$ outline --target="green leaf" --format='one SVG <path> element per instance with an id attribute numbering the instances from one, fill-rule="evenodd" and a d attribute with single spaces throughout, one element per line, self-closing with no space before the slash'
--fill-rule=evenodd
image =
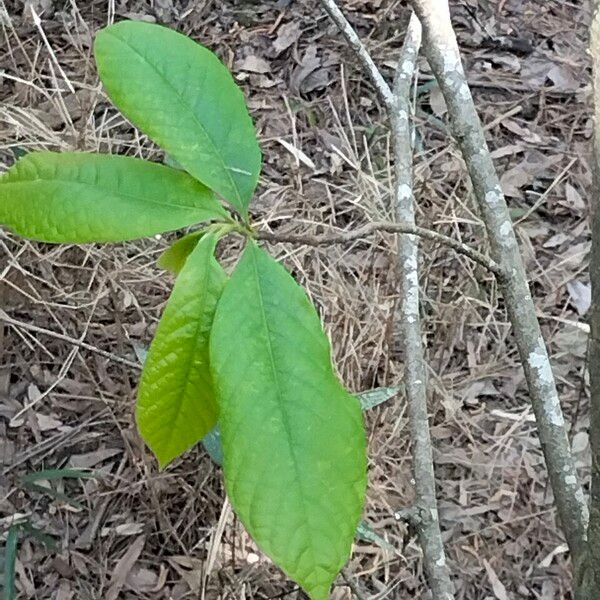
<path id="1" fill-rule="evenodd" d="M 78 153 L 29 153 L 0 178 L 0 222 L 24 237 L 50 242 L 71 242 L 76 243 L 122 241 L 148 236 L 184 227 L 202 221 L 227 217 L 226 213 L 209 190 L 186 174 L 164 166 L 129 157 Z"/>
<path id="2" fill-rule="evenodd" d="M 404 387 L 380 387 L 361 392 L 356 394 L 363 411 L 373 408 L 396 396 Z M 211 458 L 218 466 L 222 466 L 223 462 L 223 452 L 219 425 L 209 432 L 202 440 L 203 445 Z M 360 523 L 356 534 L 360 537 L 361 527 Z M 184 241 L 185 237 L 178 241 Z M 173 248 L 177 242 L 170 248 Z"/>
<path id="3" fill-rule="evenodd" d="M 55 489 L 49 485 L 43 485 L 46 481 L 48 484 L 52 481 L 66 479 L 87 479 L 95 477 L 94 472 L 70 468 L 63 468 L 61 469 L 45 469 L 29 473 L 23 476 L 21 480 L 24 487 L 36 492 L 47 495 L 54 499 L 71 505 L 80 509 L 84 508 L 83 504 L 74 499 L 70 498 L 67 494 Z"/>
<path id="4" fill-rule="evenodd" d="M 51 487 L 34 483 L 27 483 L 23 485 L 28 489 L 39 493 L 44 495 L 48 495 L 55 500 L 71 505 L 79 509 L 83 509 L 84 505 L 78 501 L 69 497 L 68 495 L 61 492 Z"/>
<path id="5" fill-rule="evenodd" d="M 24 483 L 34 483 L 40 480 L 45 481 L 58 480 L 66 478 L 76 478 L 87 479 L 95 477 L 94 473 L 92 472 L 79 469 L 69 468 L 64 468 L 60 469 L 46 469 L 29 473 L 23 476 L 20 480 Z"/>
<path id="6" fill-rule="evenodd" d="M 377 534 L 371 525 L 365 521 L 361 521 L 357 527 L 356 536 L 358 539 L 373 543 L 377 545 L 381 548 L 394 554 L 400 556 L 401 554 L 396 548 L 381 536 Z"/>
<path id="7" fill-rule="evenodd" d="M 16 596 L 15 575 L 15 571 L 20 525 L 12 525 L 8 531 L 5 548 L 4 565 L 4 580 L 3 584 L 5 600 L 15 600 Z"/>
<path id="8" fill-rule="evenodd" d="M 213 462 L 219 466 L 222 466 L 224 458 L 223 453 L 220 430 L 219 426 L 217 424 L 202 440 L 202 444 L 209 455 Z"/>
<path id="9" fill-rule="evenodd" d="M 20 526 L 23 535 L 34 539 L 44 545 L 47 550 L 53 550 L 57 549 L 57 539 L 43 530 L 32 525 L 29 521 L 25 521 Z M 81 506 L 84 510 L 85 507 Z"/>
<path id="10" fill-rule="evenodd" d="M 145 361 L 140 384 L 136 413 L 137 423 L 142 436 L 157 457 L 162 467 L 191 447 L 213 428 L 216 423 L 218 412 L 209 366 L 209 337 L 216 306 L 227 277 L 213 255 L 217 239 L 215 232 L 204 235 L 186 262 L 177 279 Z"/>
<path id="11" fill-rule="evenodd" d="M 129 120 L 164 149 L 193 176 L 226 199 L 244 215 L 257 183 L 262 159 L 252 121 L 246 107 L 243 95 L 228 70 L 212 52 L 183 35 L 158 25 L 129 21 L 123 21 L 101 30 L 96 36 L 95 52 L 99 73 L 110 98 Z"/>
<path id="12" fill-rule="evenodd" d="M 175 274 L 179 273 L 183 267 L 188 257 L 194 249 L 206 231 L 197 231 L 186 235 L 177 240 L 160 255 L 157 261 L 157 265 L 162 268 Z"/>
<path id="13" fill-rule="evenodd" d="M 359 402 L 344 390 L 332 369 L 329 341 L 322 330 L 317 313 L 304 292 L 283 268 L 251 240 L 226 287 L 217 308 L 210 342 L 211 362 L 220 410 L 219 420 L 224 454 L 224 472 L 227 491 L 238 516 L 261 548 L 315 600 L 326 599 L 331 584 L 348 557 L 363 506 L 366 483 L 366 456 L 364 427 Z"/>

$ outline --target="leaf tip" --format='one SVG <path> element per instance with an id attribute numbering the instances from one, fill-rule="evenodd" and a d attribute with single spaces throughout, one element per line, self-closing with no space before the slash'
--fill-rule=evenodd
<path id="1" fill-rule="evenodd" d="M 158 471 L 162 473 L 169 465 L 173 460 L 172 458 L 162 458 L 160 457 L 155 454 L 158 464 Z"/>

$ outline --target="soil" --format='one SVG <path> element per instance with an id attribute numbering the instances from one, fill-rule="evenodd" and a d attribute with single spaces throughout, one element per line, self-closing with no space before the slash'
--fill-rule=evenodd
<path id="1" fill-rule="evenodd" d="M 264 599 L 305 597 L 255 546 L 225 501 L 221 473 L 200 445 L 162 472 L 139 438 L 132 416 L 139 373 L 139 363 L 150 341 L 174 280 L 155 265 L 156 258 L 181 232 L 120 245 L 49 245 L 22 240 L 2 229 L 0 247 L 0 532 L 21 522 L 16 569 L 17 599 Z M 22 153 L 35 149 L 101 151 L 164 160 L 163 154 L 112 107 L 97 80 L 92 51 L 93 34 L 112 19 L 141 19 L 165 24 L 193 37 L 219 54 L 245 91 L 264 152 L 264 170 L 252 210 L 257 227 L 267 230 L 311 234 L 354 229 L 372 220 L 390 219 L 393 186 L 390 132 L 385 111 L 357 62 L 317 1 L 139 0 L 128 1 L 0 0 L 0 171 L 9 167 Z M 492 275 L 441 245 L 424 240 L 421 258 L 422 313 L 429 371 L 430 408 L 442 529 L 458 600 L 550 599 L 570 598 L 570 560 L 556 516 L 522 372 L 502 300 Z M 588 275 L 591 108 L 588 58 L 585 51 L 590 10 L 588 1 L 452 0 L 451 7 L 469 79 L 509 204 L 570 429 L 577 464 L 587 487 L 590 461 L 588 388 L 585 370 L 590 292 Z M 402 361 L 394 328 L 397 299 L 394 236 L 377 235 L 350 243 L 318 248 L 277 243 L 268 247 L 309 291 L 333 343 L 335 364 L 345 384 L 354 392 L 402 383 Z M 333 590 L 333 599 L 352 598 L 349 579 L 363 598 L 428 598 L 415 533 L 393 515 L 413 502 L 405 404 L 401 395 L 367 412 L 370 484 L 364 518 L 378 538 L 357 540 L 350 563 Z M 487 251 L 487 242 L 458 149 L 450 137 L 443 99 L 423 58 L 415 91 L 416 128 L 415 183 L 418 223 Z M 404 3 L 393 0 L 354 0 L 341 6 L 391 82 L 409 13 Z M 241 242 L 235 240 L 218 250 L 225 266 L 233 265 Z M 82 478 L 67 469 L 91 469 L 94 477 Z"/>

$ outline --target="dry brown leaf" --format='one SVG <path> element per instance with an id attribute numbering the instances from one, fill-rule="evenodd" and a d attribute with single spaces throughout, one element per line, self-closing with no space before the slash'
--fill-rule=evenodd
<path id="1" fill-rule="evenodd" d="M 332 591 L 331 596 L 331 600 L 351 600 L 353 598 L 351 589 L 347 586 L 338 586 Z"/>
<path id="2" fill-rule="evenodd" d="M 590 284 L 585 283 L 579 280 L 573 280 L 567 283 L 567 289 L 569 293 L 571 303 L 577 310 L 578 314 L 583 315 L 589 310 L 592 301 Z"/>
<path id="3" fill-rule="evenodd" d="M 255 55 L 249 55 L 240 61 L 236 63 L 236 69 L 238 70 L 262 74 L 269 73 L 271 70 L 271 65 L 264 59 Z"/>
<path id="4" fill-rule="evenodd" d="M 313 170 L 317 169 L 314 163 L 301 149 L 296 147 L 292 144 L 281 138 L 278 138 L 277 141 L 289 152 L 296 158 L 296 162 L 298 165 L 301 163 Z"/>
<path id="5" fill-rule="evenodd" d="M 579 87 L 581 83 L 581 78 L 577 77 L 573 71 L 569 66 L 562 64 L 554 64 L 548 71 L 547 76 L 554 84 L 557 89 L 564 91 L 576 91 Z"/>
<path id="6" fill-rule="evenodd" d="M 59 585 L 55 600 L 72 600 L 74 593 L 71 588 L 70 581 L 62 580 Z"/>
<path id="7" fill-rule="evenodd" d="M 558 598 L 558 594 L 555 583 L 550 579 L 545 579 L 542 583 L 541 600 L 555 600 Z"/>
<path id="8" fill-rule="evenodd" d="M 175 556 L 168 559 L 172 567 L 176 570 L 192 592 L 197 592 L 201 588 L 204 576 L 204 565 L 203 561 L 183 556 Z"/>
<path id="9" fill-rule="evenodd" d="M 294 20 L 280 26 L 277 32 L 277 37 L 272 44 L 277 56 L 294 44 L 300 37 L 302 32 L 301 30 L 300 21 Z"/>
<path id="10" fill-rule="evenodd" d="M 587 450 L 589 446 L 589 434 L 585 431 L 578 431 L 574 436 L 572 442 L 572 450 L 574 454 L 581 453 Z"/>
<path id="11" fill-rule="evenodd" d="M 33 23 L 32 10 L 43 19 L 50 19 L 54 13 L 54 0 L 25 0 L 23 7 L 22 14 L 24 21 Z"/>
<path id="12" fill-rule="evenodd" d="M 140 536 L 129 546 L 126 551 L 117 563 L 113 572 L 110 585 L 105 600 L 117 600 L 118 597 L 126 582 L 128 575 L 134 566 L 140 556 L 145 544 L 145 536 Z"/>
<path id="13" fill-rule="evenodd" d="M 312 91 L 326 87 L 329 82 L 329 74 L 327 70 L 322 67 L 322 61 L 317 55 L 317 48 L 316 44 L 310 44 L 307 48 L 300 64 L 293 72 L 291 76 L 290 87 L 297 93 L 308 93 Z"/>
<path id="14" fill-rule="evenodd" d="M 127 536 L 138 535 L 143 532 L 144 528 L 144 523 L 125 523 L 115 526 L 117 527 L 106 527 L 101 530 L 100 536 L 105 537 L 111 534 L 114 534 L 120 536 Z"/>
<path id="15" fill-rule="evenodd" d="M 550 566 L 552 562 L 554 557 L 558 555 L 563 554 L 568 551 L 568 546 L 565 544 L 560 544 L 553 549 L 539 564 L 539 568 L 546 569 Z"/>
<path id="16" fill-rule="evenodd" d="M 37 595 L 34 581 L 30 577 L 21 560 L 18 557 L 15 561 L 15 571 L 19 581 L 21 587 L 27 598 L 33 598 Z"/>
<path id="17" fill-rule="evenodd" d="M 497 600 L 510 600 L 508 595 L 505 587 L 500 580 L 495 571 L 488 561 L 485 559 L 483 559 L 484 566 L 486 570 L 493 592 Z"/>
<path id="18" fill-rule="evenodd" d="M 513 119 L 505 119 L 501 121 L 501 125 L 517 136 L 522 140 L 529 143 L 534 144 L 538 144 L 542 141 L 539 135 L 526 127 L 519 124 Z"/>
<path id="19" fill-rule="evenodd" d="M 521 188 L 531 184 L 536 177 L 529 172 L 520 165 L 518 165 L 504 172 L 500 179 L 502 190 L 505 196 L 518 198 L 522 197 Z"/>
<path id="20" fill-rule="evenodd" d="M 63 425 L 62 421 L 57 419 L 52 416 L 40 413 L 36 413 L 35 416 L 37 420 L 38 426 L 41 432 L 57 429 Z"/>
<path id="21" fill-rule="evenodd" d="M 502 146 L 494 150 L 490 154 L 492 159 L 494 160 L 508 156 L 511 156 L 520 153 L 524 151 L 525 147 L 524 145 L 517 143 Z"/>
<path id="22" fill-rule="evenodd" d="M 429 102 L 433 112 L 436 116 L 441 117 L 446 114 L 447 110 L 447 106 L 442 93 L 439 87 L 435 86 L 431 91 L 429 97 Z"/>
<path id="23" fill-rule="evenodd" d="M 88 453 L 72 455 L 69 460 L 70 465 L 74 468 L 90 468 L 110 458 L 119 454 L 122 454 L 123 450 L 118 448 L 108 448 L 102 449 L 102 448 Z"/>
<path id="24" fill-rule="evenodd" d="M 154 572 L 147 568 L 135 566 L 128 574 L 126 578 L 126 586 L 133 591 L 141 593 L 160 591 L 155 588 L 159 581 L 159 576 Z"/>
<path id="25" fill-rule="evenodd" d="M 571 236 L 563 232 L 559 232 L 547 240 L 543 245 L 544 248 L 555 248 L 572 239 Z"/>
<path id="26" fill-rule="evenodd" d="M 583 199 L 581 195 L 574 186 L 567 182 L 565 185 L 565 189 L 566 203 L 571 207 L 577 210 L 584 210 L 587 208 L 586 203 Z"/>
<path id="27" fill-rule="evenodd" d="M 13 441 L 2 436 L 0 439 L 0 465 L 11 465 L 14 459 L 15 451 L 15 444 Z"/>

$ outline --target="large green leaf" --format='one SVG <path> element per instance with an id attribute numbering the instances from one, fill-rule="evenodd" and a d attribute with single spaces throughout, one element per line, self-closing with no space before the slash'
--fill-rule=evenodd
<path id="1" fill-rule="evenodd" d="M 212 52 L 179 33 L 157 25 L 140 22 L 123 21 L 101 30 L 96 37 L 95 52 L 99 73 L 111 99 L 129 120 L 163 148 L 193 176 L 229 201 L 244 215 L 258 180 L 261 156 L 252 122 L 246 107 L 243 95 L 227 69 Z"/>
<path id="2" fill-rule="evenodd" d="M 357 393 L 356 396 L 359 401 L 362 411 L 366 411 L 379 405 L 394 397 L 401 391 L 403 391 L 403 387 L 380 387 Z M 187 255 L 179 254 L 179 251 L 191 244 L 192 240 L 187 240 L 196 234 L 190 234 L 178 240 L 162 254 L 158 264 L 178 274 L 181 267 L 184 263 Z M 214 429 L 205 436 L 202 441 L 205 448 L 212 459 L 218 466 L 222 466 L 223 462 L 223 454 L 220 429 L 217 424 Z M 166 256 L 169 250 L 173 249 L 180 243 L 182 244 L 174 255 L 169 255 L 167 262 L 169 266 L 160 263 L 163 256 Z M 192 243 L 197 243 L 197 238 Z"/>
<path id="3" fill-rule="evenodd" d="M 329 342 L 322 330 L 317 313 L 304 292 L 284 269 L 251 240 L 223 293 L 217 308 L 210 342 L 211 362 L 219 405 L 226 488 L 237 514 L 261 548 L 316 600 L 326 599 L 330 585 L 348 557 L 363 505 L 366 482 L 366 456 L 364 427 L 359 402 L 343 389 L 332 369 Z"/>
<path id="4" fill-rule="evenodd" d="M 24 237 L 50 242 L 71 242 L 75 243 L 121 241 L 148 236 L 207 220 L 226 217 L 226 213 L 210 190 L 185 173 L 160 165 L 129 157 L 78 153 L 39 152 L 29 154 L 20 160 L 0 178 L 0 224 L 5 225 Z"/>
<path id="5" fill-rule="evenodd" d="M 21 527 L 18 525 L 11 525 L 7 534 L 4 550 L 4 576 L 3 587 L 5 600 L 16 600 L 16 561 L 18 549 L 19 534 Z"/>
<path id="6" fill-rule="evenodd" d="M 209 336 L 217 303 L 227 277 L 213 255 L 217 237 L 213 232 L 203 237 L 188 258 L 176 281 L 172 294 L 167 304 L 145 362 L 139 389 L 136 413 L 137 423 L 143 438 L 157 457 L 162 467 L 203 438 L 216 424 L 218 412 L 209 366 Z"/>

